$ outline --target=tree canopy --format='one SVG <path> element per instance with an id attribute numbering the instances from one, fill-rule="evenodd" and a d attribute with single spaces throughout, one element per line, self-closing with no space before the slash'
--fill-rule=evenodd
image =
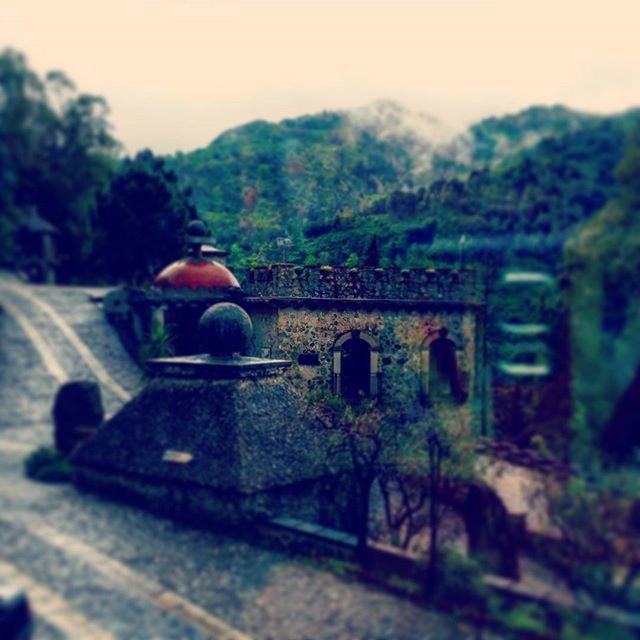
<path id="1" fill-rule="evenodd" d="M 95 220 L 97 231 L 95 254 L 96 262 L 103 274 L 125 281 L 137 282 L 152 278 L 163 266 L 180 257 L 184 240 L 184 231 L 188 220 L 196 217 L 195 209 L 189 202 L 188 194 L 178 187 L 175 174 L 166 168 L 164 160 L 146 150 L 139 153 L 132 159 L 125 159 L 113 175 L 105 192 L 99 196 Z"/>
<path id="2" fill-rule="evenodd" d="M 29 68 L 23 54 L 12 50 L 6 50 L 0 54 L 0 262 L 7 263 L 14 260 L 16 248 L 11 238 L 27 207 L 35 206 L 42 217 L 54 225 L 59 233 L 58 242 L 61 276 L 66 277 L 81 272 L 86 265 L 92 246 L 92 214 L 97 194 L 104 186 L 116 161 L 119 145 L 111 134 L 106 102 L 100 97 L 76 92 L 73 82 L 61 71 L 50 71 L 43 80 Z"/>

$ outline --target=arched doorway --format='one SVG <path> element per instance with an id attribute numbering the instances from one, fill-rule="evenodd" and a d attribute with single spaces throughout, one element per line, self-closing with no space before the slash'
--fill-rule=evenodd
<path id="1" fill-rule="evenodd" d="M 367 397 L 376 397 L 379 392 L 379 348 L 377 340 L 369 334 L 357 330 L 353 330 L 339 336 L 336 340 L 333 347 L 333 391 L 351 402 Z"/>
<path id="2" fill-rule="evenodd" d="M 350 400 L 356 400 L 370 395 L 370 347 L 368 343 L 361 338 L 351 338 L 344 343 L 341 348 L 342 366 L 341 387 L 340 392 L 342 396 Z"/>

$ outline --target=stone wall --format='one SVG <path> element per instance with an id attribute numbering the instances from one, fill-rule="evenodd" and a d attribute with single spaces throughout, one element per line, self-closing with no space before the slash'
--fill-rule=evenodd
<path id="1" fill-rule="evenodd" d="M 255 332 L 249 356 L 290 359 L 295 364 L 287 374 L 302 390 L 332 389 L 333 379 L 333 345 L 339 336 L 350 331 L 362 331 L 370 335 L 379 345 L 379 388 L 383 402 L 393 402 L 407 409 L 418 405 L 421 395 L 422 355 L 428 326 L 448 328 L 450 339 L 456 344 L 456 358 L 467 400 L 463 406 L 443 407 L 453 421 L 471 424 L 471 406 L 476 405 L 483 421 L 487 399 L 484 379 L 484 291 L 482 274 L 472 270 L 386 269 L 331 267 L 305 267 L 277 264 L 236 273 L 246 296 L 237 302 L 251 314 Z M 183 300 L 177 297 L 166 305 L 165 321 L 180 339 L 173 342 L 178 354 L 196 353 L 196 319 L 212 301 L 203 298 L 198 307 L 195 300 Z M 159 302 L 149 297 L 142 306 L 129 304 L 148 325 L 152 305 Z M 182 349 L 180 340 L 193 345 Z"/>
<path id="2" fill-rule="evenodd" d="M 244 303 L 251 315 L 254 323 L 253 354 L 289 359 L 294 363 L 287 375 L 294 379 L 296 385 L 309 390 L 331 389 L 333 376 L 333 346 L 337 338 L 346 332 L 357 330 L 369 334 L 379 345 L 379 365 L 380 397 L 384 403 L 396 405 L 406 411 L 419 406 L 421 396 L 422 350 L 426 348 L 427 326 L 447 327 L 450 339 L 456 344 L 456 360 L 468 398 L 462 406 L 451 403 L 451 407 L 441 407 L 444 413 L 464 425 L 472 424 L 471 408 L 482 393 L 480 381 L 476 374 L 482 354 L 477 347 L 478 320 L 476 311 L 468 309 L 435 310 L 413 309 L 389 309 L 353 304 L 307 306 L 288 305 L 283 301 L 270 305 L 254 299 Z M 317 356 L 316 364 L 299 364 L 299 357 L 304 354 Z"/>
<path id="3" fill-rule="evenodd" d="M 248 269 L 239 275 L 244 293 L 251 297 L 278 297 L 352 299 L 423 300 L 470 303 L 483 302 L 482 280 L 475 270 L 398 269 L 394 268 L 352 268 L 332 266 L 310 267 L 277 264 Z"/>

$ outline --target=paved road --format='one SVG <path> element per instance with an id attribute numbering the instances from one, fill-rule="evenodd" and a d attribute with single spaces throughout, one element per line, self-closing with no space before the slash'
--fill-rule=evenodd
<path id="1" fill-rule="evenodd" d="M 56 287 L 27 287 L 0 273 L 0 405 L 0 579 L 23 585 L 31 596 L 38 619 L 37 639 L 127 640 L 224 638 L 231 640 L 316 640 L 331 639 L 442 640 L 475 637 L 470 629 L 375 588 L 335 576 L 301 560 L 250 545 L 212 531 L 197 530 L 63 486 L 51 486 L 30 482 L 22 476 L 22 458 L 34 446 L 51 442 L 50 410 L 57 387 L 65 379 L 88 378 L 100 381 L 106 410 L 112 413 L 143 384 L 143 375 L 129 358 L 101 314 L 99 306 L 88 301 L 88 290 Z"/>

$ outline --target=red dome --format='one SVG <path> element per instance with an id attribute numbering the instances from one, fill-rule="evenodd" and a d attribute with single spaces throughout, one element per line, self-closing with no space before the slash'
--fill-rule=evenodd
<path id="1" fill-rule="evenodd" d="M 223 265 L 215 261 L 203 259 L 186 258 L 176 261 L 165 268 L 155 277 L 154 285 L 165 288 L 178 288 L 187 287 L 195 291 L 199 286 L 207 289 L 222 288 L 239 288 L 239 283 L 233 274 Z"/>

